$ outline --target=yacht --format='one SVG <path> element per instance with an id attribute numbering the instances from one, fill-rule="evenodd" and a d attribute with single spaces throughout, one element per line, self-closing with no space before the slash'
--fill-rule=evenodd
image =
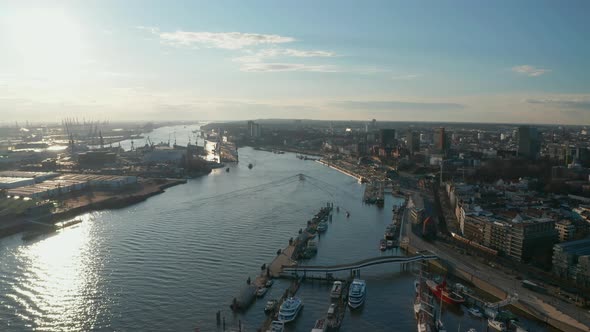
<path id="1" fill-rule="evenodd" d="M 350 286 L 348 297 L 348 305 L 353 309 L 361 307 L 364 303 L 366 296 L 366 285 L 365 280 L 355 279 Z"/>
<path id="2" fill-rule="evenodd" d="M 280 307 L 278 316 L 278 320 L 287 323 L 295 320 L 298 314 L 303 306 L 301 299 L 295 297 L 290 297 L 284 301 Z"/>
<path id="3" fill-rule="evenodd" d="M 488 319 L 488 326 L 497 331 L 507 331 L 505 324 L 503 322 L 492 319 Z"/>

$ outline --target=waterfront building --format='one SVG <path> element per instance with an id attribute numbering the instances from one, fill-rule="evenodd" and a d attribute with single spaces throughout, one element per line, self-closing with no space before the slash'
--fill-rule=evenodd
<path id="1" fill-rule="evenodd" d="M 0 177 L 0 189 L 8 189 L 21 187 L 34 184 L 35 182 L 33 178 L 10 177 Z"/>
<path id="2" fill-rule="evenodd" d="M 584 239 L 575 241 L 560 243 L 553 246 L 553 255 L 552 259 L 553 267 L 553 272 L 555 275 L 565 279 L 574 279 L 583 284 L 588 284 L 590 280 L 590 239 Z"/>
<path id="3" fill-rule="evenodd" d="M 539 134 L 536 128 L 526 126 L 522 126 L 517 128 L 517 136 L 518 144 L 517 155 L 524 158 L 531 159 L 536 159 L 539 153 L 540 149 L 540 143 Z"/>

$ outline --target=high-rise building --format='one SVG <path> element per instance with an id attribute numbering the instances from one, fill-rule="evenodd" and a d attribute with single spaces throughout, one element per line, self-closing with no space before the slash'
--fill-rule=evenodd
<path id="1" fill-rule="evenodd" d="M 395 129 L 380 129 L 379 132 L 379 142 L 382 147 L 384 147 L 391 148 L 395 146 Z"/>
<path id="2" fill-rule="evenodd" d="M 523 127 L 518 127 L 517 132 L 518 148 L 517 152 L 518 156 L 529 159 L 536 159 L 540 151 L 539 135 L 537 130 L 538 129 L 526 126 L 521 126 Z"/>
<path id="3" fill-rule="evenodd" d="M 251 137 L 260 137 L 260 126 L 259 124 L 254 122 L 255 121 L 248 121 L 248 135 Z"/>
<path id="4" fill-rule="evenodd" d="M 410 131 L 407 136 L 407 147 L 411 154 L 415 154 L 414 153 L 419 151 L 420 149 L 420 133 L 415 131 Z"/>
<path id="5" fill-rule="evenodd" d="M 439 127 L 441 128 L 435 128 L 433 137 L 435 150 L 439 153 L 446 154 L 448 151 L 449 144 L 448 133 L 445 132 L 445 128 L 443 127 Z"/>

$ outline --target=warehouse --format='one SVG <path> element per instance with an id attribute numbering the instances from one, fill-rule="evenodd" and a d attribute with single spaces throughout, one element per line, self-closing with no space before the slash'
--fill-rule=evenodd
<path id="1" fill-rule="evenodd" d="M 27 197 L 36 199 L 39 198 L 45 198 L 54 197 L 80 190 L 88 187 L 88 182 L 84 181 L 68 180 L 49 180 L 44 182 L 23 187 L 10 189 L 7 190 L 7 194 L 11 196 Z"/>
<path id="2" fill-rule="evenodd" d="M 0 189 L 9 189 L 21 187 L 31 185 L 33 185 L 35 182 L 33 178 L 13 177 L 0 177 Z"/>
<path id="3" fill-rule="evenodd" d="M 59 173 L 51 172 L 39 172 L 19 171 L 0 171 L 0 177 L 26 178 L 32 178 L 37 183 L 56 177 L 60 175 Z"/>
<path id="4" fill-rule="evenodd" d="M 69 180 L 82 181 L 87 182 L 89 186 L 94 188 L 111 189 L 115 189 L 123 187 L 128 185 L 137 183 L 137 176 L 122 176 L 106 175 L 84 174 L 66 174 L 59 177 L 58 179 L 65 180 Z"/>

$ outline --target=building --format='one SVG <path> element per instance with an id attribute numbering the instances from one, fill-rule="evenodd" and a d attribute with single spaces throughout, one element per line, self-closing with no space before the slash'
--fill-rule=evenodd
<path id="1" fill-rule="evenodd" d="M 81 167 L 93 168 L 96 167 L 103 167 L 104 165 L 116 163 L 117 158 L 117 154 L 109 151 L 97 150 L 99 151 L 92 151 L 82 152 L 78 154 L 78 162 Z"/>
<path id="2" fill-rule="evenodd" d="M 49 179 L 54 178 L 60 175 L 59 173 L 51 172 L 41 172 L 19 171 L 0 171 L 0 177 L 5 177 L 28 178 L 33 178 L 36 183 L 44 181 Z"/>
<path id="3" fill-rule="evenodd" d="M 255 121 L 249 121 L 247 122 L 248 128 L 248 136 L 252 138 L 255 138 L 260 137 L 261 133 L 260 130 L 260 126 L 259 124 L 254 122 Z"/>
<path id="4" fill-rule="evenodd" d="M 553 273 L 557 276 L 566 279 L 573 279 L 582 284 L 586 284 L 590 283 L 590 239 L 584 239 L 575 241 L 560 243 L 553 246 L 553 255 L 552 259 L 553 267 Z"/>
<path id="5" fill-rule="evenodd" d="M 379 142 L 382 148 L 392 148 L 396 145 L 395 132 L 396 134 L 395 129 L 380 129 L 379 132 Z"/>
<path id="6" fill-rule="evenodd" d="M 410 197 L 410 201 L 409 204 L 411 208 L 410 209 L 410 216 L 413 224 L 419 224 L 423 221 L 424 217 L 424 201 L 422 197 L 418 194 L 415 194 Z"/>
<path id="7" fill-rule="evenodd" d="M 540 141 L 538 132 L 536 128 L 526 126 L 522 126 L 517 128 L 517 138 L 518 144 L 517 155 L 524 158 L 531 159 L 535 159 L 538 157 L 540 150 Z"/>
<path id="8" fill-rule="evenodd" d="M 21 187 L 31 185 L 35 183 L 35 180 L 32 178 L 10 177 L 0 177 L 0 189 L 8 189 Z"/>
<path id="9" fill-rule="evenodd" d="M 415 153 L 420 151 L 420 132 L 411 131 L 408 133 L 407 140 L 407 147 L 409 151 L 412 155 Z"/>
<path id="10" fill-rule="evenodd" d="M 443 127 L 439 127 L 441 128 L 435 128 L 433 138 L 435 151 L 442 154 L 447 154 L 450 143 L 449 145 L 449 140 L 448 133 L 445 132 L 445 128 Z"/>
<path id="11" fill-rule="evenodd" d="M 575 224 L 572 221 L 568 220 L 561 220 L 556 223 L 555 227 L 557 231 L 558 235 L 558 238 L 559 242 L 565 242 L 572 241 L 574 237 L 576 230 Z"/>

